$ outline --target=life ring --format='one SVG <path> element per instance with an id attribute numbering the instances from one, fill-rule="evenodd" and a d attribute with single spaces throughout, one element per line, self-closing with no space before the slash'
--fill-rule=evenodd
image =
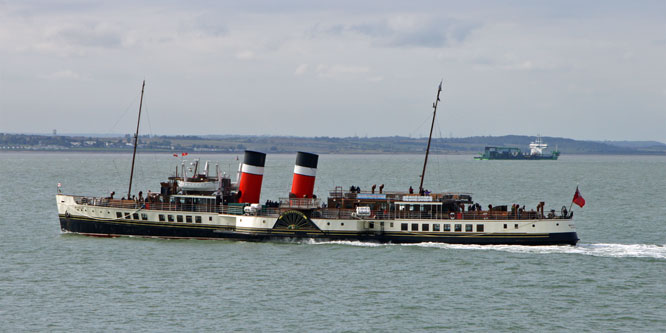
<path id="1" fill-rule="evenodd" d="M 453 212 L 452 211 L 449 215 L 451 220 L 455 219 L 455 213 Z"/>

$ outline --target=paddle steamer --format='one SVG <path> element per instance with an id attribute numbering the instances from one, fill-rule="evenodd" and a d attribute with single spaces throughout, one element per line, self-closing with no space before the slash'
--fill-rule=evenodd
<path id="1" fill-rule="evenodd" d="M 383 191 L 383 185 L 370 191 L 361 191 L 353 186 L 346 190 L 338 186 L 330 192 L 326 200 L 322 200 L 313 193 L 319 155 L 306 152 L 297 152 L 291 190 L 286 197 L 260 204 L 261 190 L 266 154 L 254 151 L 246 151 L 235 180 L 219 171 L 211 172 L 208 161 L 200 171 L 198 160 L 194 162 L 192 171 L 183 164 L 179 170 L 160 185 L 160 191 L 130 200 L 110 197 L 98 197 L 56 194 L 57 206 L 62 231 L 102 237 L 132 236 L 167 238 L 230 239 L 251 241 L 312 239 L 326 241 L 344 240 L 395 243 L 437 242 L 463 244 L 575 245 L 578 239 L 573 222 L 573 214 L 563 207 L 561 211 L 544 214 L 542 203 L 539 211 L 527 211 L 518 205 L 483 208 L 473 201 L 470 193 L 430 193 L 422 189 L 430 144 L 429 139 L 420 185 L 416 193 Z M 433 126 L 441 89 L 441 83 L 433 106 Z M 131 177 L 127 199 L 131 197 Z"/>

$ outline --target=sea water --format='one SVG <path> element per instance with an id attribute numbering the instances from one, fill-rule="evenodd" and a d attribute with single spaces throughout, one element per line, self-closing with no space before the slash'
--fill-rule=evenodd
<path id="1" fill-rule="evenodd" d="M 427 190 L 469 192 L 482 206 L 518 203 L 531 210 L 540 201 L 546 201 L 546 210 L 568 208 L 577 185 L 587 203 L 584 208 L 573 207 L 580 244 L 576 246 L 491 246 L 438 244 L 390 245 L 356 242 L 279 242 L 253 243 L 233 241 L 169 240 L 128 237 L 97 238 L 61 233 L 54 198 L 59 182 L 66 194 L 106 196 L 113 190 L 119 198 L 127 193 L 131 156 L 127 154 L 0 153 L 0 331 L 334 331 L 588 331 L 663 331 L 666 324 L 666 156 L 563 156 L 557 161 L 476 161 L 465 155 L 431 156 L 424 182 Z M 405 191 L 411 186 L 418 189 L 423 155 L 321 155 L 314 192 L 323 199 L 337 186 L 359 186 L 363 191 L 384 184 L 387 191 Z M 169 154 L 138 154 L 132 193 L 160 190 L 158 184 L 181 167 L 181 160 Z M 285 197 L 290 189 L 295 155 L 268 155 L 264 174 L 262 201 Z M 235 178 L 240 155 L 201 155 L 190 153 L 186 166 L 196 158 L 211 161 L 211 173 L 217 168 Z"/>

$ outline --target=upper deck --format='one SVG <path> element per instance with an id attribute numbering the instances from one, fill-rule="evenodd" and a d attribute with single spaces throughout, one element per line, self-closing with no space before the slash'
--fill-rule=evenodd
<path id="1" fill-rule="evenodd" d="M 77 205 L 114 208 L 137 211 L 142 210 L 176 212 L 191 212 L 236 215 L 250 215 L 272 217 L 279 217 L 282 213 L 292 210 L 304 211 L 310 218 L 336 219 L 385 220 L 508 220 L 569 219 L 572 215 L 566 215 L 561 212 L 550 211 L 545 214 L 536 211 L 508 210 L 505 205 L 482 211 L 471 200 L 471 195 L 464 193 L 441 193 L 424 196 L 396 192 L 388 193 L 359 193 L 339 192 L 328 199 L 328 204 L 322 204 L 318 198 L 283 198 L 276 202 L 268 202 L 264 205 L 253 205 L 237 203 L 223 204 L 216 201 L 214 196 L 187 195 L 174 195 L 169 202 L 123 200 L 81 196 L 71 196 Z"/>

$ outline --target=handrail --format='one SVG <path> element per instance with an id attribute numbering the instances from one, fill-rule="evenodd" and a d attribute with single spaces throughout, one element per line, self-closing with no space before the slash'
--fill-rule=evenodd
<path id="1" fill-rule="evenodd" d="M 370 216 L 363 217 L 357 216 L 355 209 L 333 208 L 319 208 L 317 199 L 297 199 L 289 199 L 293 205 L 282 205 L 278 207 L 268 207 L 264 206 L 251 215 L 262 216 L 278 216 L 283 212 L 290 209 L 312 209 L 312 218 L 342 219 L 377 220 L 453 220 L 535 220 L 558 219 L 571 219 L 571 215 L 565 216 L 555 214 L 551 216 L 540 216 L 538 212 L 532 211 L 523 212 L 485 211 L 459 212 L 391 210 L 372 210 Z M 236 215 L 245 215 L 250 213 L 245 212 L 244 205 L 185 204 L 177 203 L 147 202 L 138 202 L 131 200 L 124 200 L 79 196 L 72 196 L 77 204 L 101 207 L 109 207 L 127 209 L 135 209 L 180 212 L 203 212 Z"/>

